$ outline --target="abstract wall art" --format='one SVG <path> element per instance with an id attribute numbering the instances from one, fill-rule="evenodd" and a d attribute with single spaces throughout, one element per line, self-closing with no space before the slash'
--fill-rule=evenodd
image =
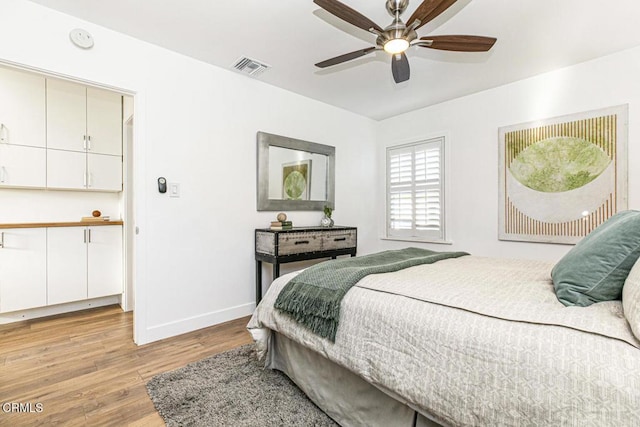
<path id="1" fill-rule="evenodd" d="M 282 196 L 283 200 L 310 200 L 310 194 L 311 166 L 311 160 L 303 160 L 299 161 L 286 163 L 282 164 L 282 175 L 283 179 L 282 188 Z"/>
<path id="2" fill-rule="evenodd" d="M 615 213 L 627 208 L 627 139 L 628 105 L 623 105 L 604 109 L 499 128 L 499 196 L 499 240 L 506 240 L 574 244 Z"/>

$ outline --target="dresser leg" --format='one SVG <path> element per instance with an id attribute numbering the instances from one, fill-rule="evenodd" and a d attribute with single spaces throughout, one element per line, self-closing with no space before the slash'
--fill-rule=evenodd
<path id="1" fill-rule="evenodd" d="M 256 260 L 256 306 L 258 305 L 262 298 L 262 262 L 258 260 Z"/>
<path id="2" fill-rule="evenodd" d="M 280 265 L 276 260 L 273 265 L 273 280 L 274 280 L 279 277 L 280 273 Z"/>

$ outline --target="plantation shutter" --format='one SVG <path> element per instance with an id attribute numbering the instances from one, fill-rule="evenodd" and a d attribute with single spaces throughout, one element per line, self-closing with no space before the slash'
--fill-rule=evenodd
<path id="1" fill-rule="evenodd" d="M 388 224 L 387 233 L 388 237 L 444 240 L 443 209 L 443 137 L 413 144 L 387 148 L 387 180 L 388 184 L 387 213 Z"/>

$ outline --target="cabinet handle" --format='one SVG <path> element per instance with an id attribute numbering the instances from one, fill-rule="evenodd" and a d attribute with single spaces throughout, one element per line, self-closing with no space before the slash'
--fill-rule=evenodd
<path id="1" fill-rule="evenodd" d="M 346 239 L 346 237 L 342 237 L 338 238 L 334 238 L 334 241 L 345 241 Z"/>
<path id="2" fill-rule="evenodd" d="M 92 174 L 91 172 L 87 172 L 87 186 L 88 188 L 92 187 L 92 183 L 93 179 Z"/>
<path id="3" fill-rule="evenodd" d="M 307 244 L 311 243 L 307 240 L 301 240 L 299 241 L 295 241 L 294 244 L 296 245 Z"/>
<path id="4" fill-rule="evenodd" d="M 0 143 L 8 143 L 8 138 L 7 127 L 2 123 L 0 123 Z"/>
<path id="5" fill-rule="evenodd" d="M 91 136 L 89 135 L 83 135 L 83 149 L 88 151 L 91 150 Z"/>
<path id="6" fill-rule="evenodd" d="M 6 177 L 6 169 L 3 165 L 1 168 L 0 166 L 0 183 L 5 183 Z"/>
<path id="7" fill-rule="evenodd" d="M 88 229 L 88 243 L 91 243 L 91 229 Z"/>
<path id="8" fill-rule="evenodd" d="M 86 187 L 87 187 L 87 174 L 86 170 L 83 174 L 83 186 Z"/>
<path id="9" fill-rule="evenodd" d="M 83 237 L 83 242 L 86 243 L 87 243 L 87 231 L 86 227 L 83 231 L 84 239 Z"/>
<path id="10" fill-rule="evenodd" d="M 4 232 L 0 232 L 0 248 L 4 248 Z"/>

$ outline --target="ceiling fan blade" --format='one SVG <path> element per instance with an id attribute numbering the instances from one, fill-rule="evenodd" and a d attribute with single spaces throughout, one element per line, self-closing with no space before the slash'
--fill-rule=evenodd
<path id="1" fill-rule="evenodd" d="M 400 83 L 409 80 L 410 76 L 410 68 L 408 60 L 404 53 L 392 55 L 392 72 L 395 83 Z"/>
<path id="2" fill-rule="evenodd" d="M 407 26 L 410 26 L 416 19 L 420 20 L 420 24 L 414 28 L 418 29 L 438 16 L 456 2 L 458 0 L 424 0 L 407 21 Z"/>
<path id="3" fill-rule="evenodd" d="M 416 44 L 418 46 L 441 50 L 471 52 L 481 52 L 488 51 L 493 46 L 497 39 L 492 37 L 461 35 L 447 35 L 443 36 L 426 36 L 419 39 L 425 43 L 420 42 Z"/>
<path id="4" fill-rule="evenodd" d="M 353 9 L 342 3 L 337 0 L 313 0 L 317 5 L 339 18 L 355 26 L 368 31 L 372 28 L 380 32 L 384 30 L 372 21 Z"/>
<path id="5" fill-rule="evenodd" d="M 323 61 L 314 65 L 320 68 L 324 68 L 342 63 L 365 55 L 377 49 L 374 47 L 370 47 L 363 49 L 359 50 L 345 54 Z"/>

